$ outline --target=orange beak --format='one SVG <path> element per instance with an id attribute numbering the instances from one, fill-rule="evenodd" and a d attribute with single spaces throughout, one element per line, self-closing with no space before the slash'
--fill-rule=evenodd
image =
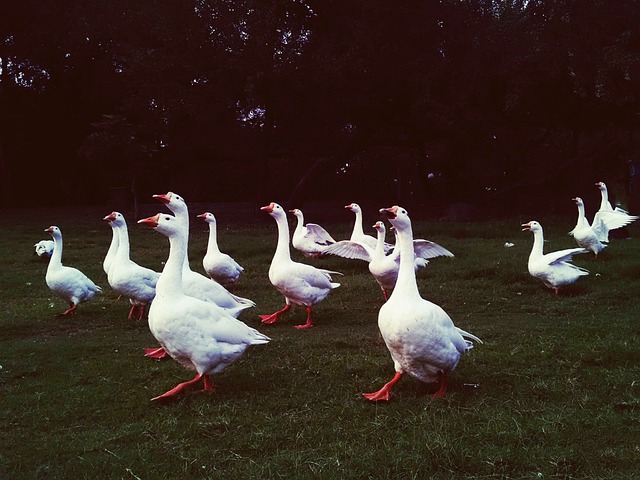
<path id="1" fill-rule="evenodd" d="M 264 206 L 260 208 L 261 211 L 265 211 L 267 213 L 272 213 L 274 209 L 274 203 L 270 203 L 268 206 Z"/>
<path id="2" fill-rule="evenodd" d="M 153 197 L 162 203 L 166 204 L 170 203 L 171 195 L 170 191 L 169 193 L 165 194 L 153 195 Z"/>
<path id="3" fill-rule="evenodd" d="M 156 228 L 158 225 L 160 214 L 156 214 L 155 216 L 145 218 L 138 221 L 137 223 L 146 225 L 152 228 Z"/>

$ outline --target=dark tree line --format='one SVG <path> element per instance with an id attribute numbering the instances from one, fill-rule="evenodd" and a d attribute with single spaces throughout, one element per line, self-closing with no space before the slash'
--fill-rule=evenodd
<path id="1" fill-rule="evenodd" d="M 440 207 L 463 200 L 492 208 L 546 208 L 593 190 L 594 181 L 606 180 L 620 199 L 627 202 L 628 162 L 640 155 L 640 3 L 632 0 L 409 0 L 398 2 L 375 0 L 142 0 L 138 1 L 4 0 L 0 4 L 0 169 L 3 205 L 103 203 L 117 186 L 144 198 L 166 188 L 176 189 L 193 201 L 262 201 L 279 198 L 301 206 L 306 200 L 391 201 Z"/>

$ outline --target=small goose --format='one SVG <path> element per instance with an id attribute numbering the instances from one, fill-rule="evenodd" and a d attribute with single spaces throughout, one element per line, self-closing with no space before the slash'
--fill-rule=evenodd
<path id="1" fill-rule="evenodd" d="M 217 241 L 217 222 L 215 217 L 211 212 L 206 212 L 197 216 L 209 224 L 209 237 L 207 251 L 203 259 L 203 267 L 210 278 L 216 281 L 225 287 L 233 289 L 237 282 L 240 275 L 244 270 L 231 256 L 220 251 Z"/>
<path id="2" fill-rule="evenodd" d="M 579 197 L 577 197 L 572 199 L 578 207 L 578 217 L 576 227 L 568 233 L 573 236 L 577 244 L 581 247 L 591 251 L 597 256 L 599 252 L 603 250 L 607 245 L 602 243 L 599 239 L 599 234 L 589 223 L 585 215 L 585 209 L 583 200 Z"/>
<path id="3" fill-rule="evenodd" d="M 609 238 L 608 234 L 610 230 L 621 228 L 637 220 L 639 216 L 629 215 L 627 211 L 617 206 L 614 209 L 608 199 L 608 191 L 605 182 L 599 182 L 595 184 L 599 189 L 601 193 L 601 204 L 599 209 L 594 216 L 593 223 L 593 227 L 598 237 L 601 242 L 608 242 Z"/>
<path id="4" fill-rule="evenodd" d="M 63 265 L 61 260 L 63 247 L 62 233 L 57 226 L 51 226 L 44 231 L 49 233 L 52 237 L 55 245 L 46 273 L 45 279 L 48 286 L 53 292 L 68 302 L 70 307 L 59 315 L 64 315 L 75 314 L 79 304 L 91 300 L 95 294 L 102 289 L 97 285 L 78 269 Z"/>
<path id="5" fill-rule="evenodd" d="M 304 217 L 301 209 L 293 209 L 288 212 L 292 214 L 297 218 L 297 225 L 292 238 L 292 243 L 293 247 L 300 251 L 307 257 L 318 257 L 323 254 L 327 247 L 337 242 L 333 238 L 324 228 L 317 224 L 311 223 L 304 224 Z"/>
<path id="6" fill-rule="evenodd" d="M 534 241 L 528 262 L 528 269 L 531 276 L 540 280 L 548 287 L 552 289 L 558 295 L 559 288 L 573 283 L 581 276 L 588 275 L 589 271 L 583 268 L 573 265 L 569 263 L 574 255 L 589 252 L 584 248 L 573 248 L 544 254 L 543 249 L 544 239 L 542 226 L 536 221 L 531 221 L 522 225 L 523 231 L 531 231 L 534 236 Z"/>

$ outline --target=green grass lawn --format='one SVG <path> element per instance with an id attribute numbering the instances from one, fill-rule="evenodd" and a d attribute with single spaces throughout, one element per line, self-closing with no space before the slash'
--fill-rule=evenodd
<path id="1" fill-rule="evenodd" d="M 215 393 L 193 391 L 161 403 L 149 400 L 194 375 L 172 361 L 154 361 L 143 357 L 143 348 L 157 345 L 144 321 L 128 321 L 129 302 L 111 292 L 101 266 L 112 232 L 101 219 L 109 212 L 96 208 L 4 211 L 0 223 L 0 287 L 3 311 L 0 320 L 0 479 L 64 478 L 157 479 L 196 478 L 440 479 L 459 478 L 637 478 L 640 467 L 640 239 L 640 226 L 631 227 L 632 240 L 614 240 L 598 259 L 582 254 L 574 262 L 592 272 L 558 296 L 528 275 L 526 264 L 533 237 L 519 228 L 527 218 L 482 223 L 416 222 L 415 236 L 436 241 L 456 254 L 455 259 L 435 259 L 417 275 L 422 296 L 442 306 L 459 326 L 485 340 L 464 357 L 449 379 L 446 398 L 431 400 L 431 387 L 404 376 L 389 403 L 369 403 L 360 394 L 377 390 L 393 376 L 393 366 L 376 324 L 383 296 L 363 262 L 333 258 L 304 261 L 344 273 L 341 286 L 314 310 L 314 329 L 300 331 L 291 327 L 304 321 L 304 309 L 297 309 L 276 325 L 262 326 L 258 317 L 282 307 L 283 299 L 268 281 L 267 272 L 276 242 L 276 225 L 269 217 L 253 226 L 219 224 L 219 246 L 246 268 L 236 293 L 254 300 L 258 308 L 243 312 L 241 319 L 273 338 L 269 345 L 253 347 L 236 363 L 214 378 Z M 42 231 L 53 223 L 61 228 L 65 242 L 63 262 L 82 270 L 104 289 L 102 295 L 79 307 L 77 316 L 56 317 L 67 305 L 52 295 L 44 282 L 46 263 L 32 255 L 32 244 L 49 236 Z M 129 220 L 133 260 L 160 271 L 168 252 L 167 239 Z M 536 218 L 545 228 L 546 252 L 575 246 L 567 233 L 576 221 L 571 218 Z M 207 224 L 193 221 L 190 247 L 191 267 L 200 271 L 207 240 Z M 336 238 L 348 238 L 351 217 L 342 224 L 324 225 Z"/>

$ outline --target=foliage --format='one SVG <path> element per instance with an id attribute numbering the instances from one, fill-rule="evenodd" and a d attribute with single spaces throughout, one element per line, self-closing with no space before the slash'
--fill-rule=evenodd
<path id="1" fill-rule="evenodd" d="M 174 362 L 157 362 L 142 358 L 142 348 L 155 345 L 145 322 L 126 321 L 129 304 L 110 292 L 100 265 L 111 235 L 99 209 L 5 210 L 1 220 L 0 256 L 3 314 L 0 323 L 0 386 L 2 390 L 0 476 L 4 478 L 95 478 L 97 472 L 108 478 L 454 478 L 634 478 L 638 474 L 639 414 L 637 293 L 640 289 L 638 227 L 630 228 L 631 240 L 614 240 L 597 260 L 584 254 L 574 261 L 592 272 L 558 296 L 527 275 L 526 262 L 532 239 L 519 226 L 530 217 L 487 223 L 415 222 L 416 235 L 438 242 L 456 254 L 455 259 L 435 259 L 418 275 L 422 295 L 442 306 L 459 325 L 485 340 L 464 357 L 450 379 L 446 398 L 431 401 L 428 387 L 404 377 L 389 404 L 369 404 L 359 394 L 378 388 L 391 377 L 393 367 L 375 323 L 382 296 L 363 263 L 331 257 L 313 262 L 344 273 L 340 287 L 315 309 L 315 327 L 307 332 L 290 328 L 305 318 L 301 309 L 271 327 L 261 325 L 256 313 L 271 313 L 283 300 L 268 282 L 267 271 L 275 246 L 275 224 L 266 216 L 247 223 L 220 222 L 220 245 L 247 269 L 236 292 L 257 301 L 258 307 L 240 318 L 271 336 L 271 344 L 251 349 L 242 359 L 214 379 L 215 393 L 189 392 L 172 401 L 156 404 L 148 400 L 192 375 Z M 53 317 L 65 307 L 44 285 L 45 262 L 32 255 L 32 246 L 52 222 L 61 227 L 65 240 L 64 262 L 83 270 L 106 289 L 101 296 L 81 306 L 76 317 Z M 167 255 L 167 242 L 157 234 L 135 226 L 130 217 L 132 257 L 142 264 L 159 270 Z M 572 247 L 572 217 L 536 218 L 545 226 L 548 250 Z M 192 267 L 199 270 L 207 239 L 207 225 L 193 222 L 190 251 Z M 346 222 L 323 224 L 337 238 L 347 238 L 351 226 Z M 324 213 L 307 211 L 310 222 Z M 365 213 L 365 226 L 374 220 Z"/>

